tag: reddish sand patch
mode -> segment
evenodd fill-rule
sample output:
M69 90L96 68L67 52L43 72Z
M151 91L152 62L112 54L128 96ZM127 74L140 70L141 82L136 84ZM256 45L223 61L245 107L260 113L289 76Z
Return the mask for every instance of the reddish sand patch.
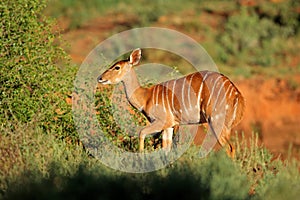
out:
M293 85L300 85L300 76L295 75L289 79L282 79L278 78L265 80L261 77L240 81L237 85L242 92L246 100L245 116L241 123L237 128L239 130L243 130L246 136L250 136L254 130L259 132L259 138L263 144L273 152L282 153L285 157L291 144L292 145L294 154L300 155L300 88Z

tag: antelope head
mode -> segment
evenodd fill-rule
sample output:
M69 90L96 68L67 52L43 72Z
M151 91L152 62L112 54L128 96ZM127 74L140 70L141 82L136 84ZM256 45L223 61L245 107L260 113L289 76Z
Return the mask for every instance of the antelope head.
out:
M141 49L137 48L139 49L135 49L130 55L129 59L125 60L119 61L114 64L107 70L101 75L97 78L97 81L102 84L116 84L122 81L128 75L132 68L134 66L138 65L140 61L141 55Z

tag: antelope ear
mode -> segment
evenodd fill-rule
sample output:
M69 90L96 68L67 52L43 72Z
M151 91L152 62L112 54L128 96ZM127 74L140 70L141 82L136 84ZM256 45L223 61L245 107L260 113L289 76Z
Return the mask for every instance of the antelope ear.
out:
M136 49L132 52L130 56L129 61L132 66L136 65L140 62L141 56L141 49L139 48L137 49Z

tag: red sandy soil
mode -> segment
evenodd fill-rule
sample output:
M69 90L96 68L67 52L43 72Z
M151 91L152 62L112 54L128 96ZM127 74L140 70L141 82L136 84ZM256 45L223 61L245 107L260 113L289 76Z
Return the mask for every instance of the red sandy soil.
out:
M241 81L237 85L242 92L246 100L245 117L237 128L244 131L246 136L250 136L253 130L259 131L259 139L267 148L273 152L282 154L286 156L291 144L293 154L299 158L300 152L300 87L293 88L290 81L293 80L293 83L299 85L300 83L300 75L295 75L288 80L279 78L268 79L266 80L262 77L257 77Z
M254 77L237 81L236 83L246 100L245 116L240 124L236 129L240 132L244 132L246 137L251 137L254 130L259 132L259 141L266 146L269 150L277 155L287 156L289 148L292 146L292 155L300 159L300 86L300 74L282 78L274 78ZM86 24L82 28L70 31L66 31L63 36L71 46L65 50L71 55L73 62L80 64L92 49L98 44L113 34L117 27L122 29L126 29L127 25L124 17L115 15L113 18L108 17L98 18L91 21ZM200 20L202 19L214 26L213 22L204 16ZM159 21L163 23L165 19L162 17ZM295 60L296 64L299 64L299 60ZM64 27L64 22L59 25ZM202 38L196 38L201 40Z

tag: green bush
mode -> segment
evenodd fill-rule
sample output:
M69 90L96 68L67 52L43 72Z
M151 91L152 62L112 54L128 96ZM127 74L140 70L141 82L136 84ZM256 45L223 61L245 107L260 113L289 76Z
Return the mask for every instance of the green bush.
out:
M200 159L197 155L199 149L195 147L190 149L177 161L165 168L154 172L143 174L129 174L111 170L103 166L99 161L89 158L78 149L66 148L64 144L60 149L66 152L59 154L52 159L48 153L44 153L42 158L47 160L47 165L41 164L37 166L44 166L47 173L43 173L32 166L23 171L14 179L9 181L7 189L2 191L4 199L81 199L84 197L91 197L94 199L121 199L172 199L176 198L187 199L282 199L283 196L293 200L299 194L299 186L300 180L298 166L296 163L289 163L278 168L275 174L273 168L263 172L257 181L258 175L249 175L253 171L240 166L239 162L233 161L223 152L212 153L206 158ZM272 166L272 162L266 161L267 165ZM30 155L31 159L26 161L35 161ZM266 184L260 184L261 179ZM247 158L244 163L249 164ZM258 183L253 185L255 179ZM62 144L55 142L57 146ZM252 153L247 150L249 156ZM256 189L253 193L252 188Z
M126 98L123 87L122 89L119 84L119 86L114 86L107 88L99 86L97 94L96 92L95 97L95 105L97 113L98 122L103 132L106 136L113 144L122 149L128 151L134 152L138 152L138 136L139 128L146 125L147 121L146 117L139 111L135 109L131 106ZM145 139L146 149L153 150L153 146L157 146L161 141L157 138L152 136ZM112 100L112 93L114 97ZM114 87L117 88L113 90Z
M87 1L83 0L54 0L50 2L48 8L45 12L50 16L59 17L63 19L67 19L67 28L71 29L75 29L83 26L85 22L93 18L99 17L105 15L117 21L116 26L117 24L118 28L123 26L127 29L131 27L144 26L148 26L152 23L157 21L160 17L167 13L176 13L184 8L194 8L198 6L199 2L194 0L186 1L182 5L182 1L178 0L174 0L171 2L156 0L149 1L145 0L91 0ZM118 19L125 19L128 21L122 20L118 24Z
M261 6L260 4L256 7L241 7L236 15L235 13L229 17L224 26L224 32L220 33L217 39L222 48L219 49L219 59L232 65L239 65L243 64L255 66L273 66L279 61L285 61L282 54L289 49L286 40L299 32L299 13L294 9L297 4L293 1L286 1L275 4L275 3L265 1Z
M248 148L248 142L244 140L237 141L237 156L235 160L231 160L224 151L212 152L205 158L201 159L198 157L199 147L193 146L179 159L165 168L154 172L142 174L130 174L109 169L102 165L100 161L90 157L86 154L81 146L69 144L65 141L59 140L51 134L44 134L42 130L29 123L26 127L21 125L13 133L8 130L4 130L9 135L1 135L0 142L0 198L7 199L81 199L85 197L101 198L144 199L168 199L172 198L205 199L279 199L283 195L292 199L298 195L300 182L299 163L295 162L289 162L283 163L279 160L271 161L270 155L265 148L257 146L257 140L253 137Z
M1 29L0 38L0 61L1 65L0 84L0 123L4 126L14 129L15 123L26 123L33 120L38 126L42 127L47 131L53 129L57 129L57 135L61 135L64 129L69 132L74 131L71 115L71 106L67 104L66 99L70 93L72 86L72 77L74 77L74 69L71 68L68 57L64 51L60 46L61 41L56 27L54 21L45 18L42 14L46 4L45 1L35 0L4 0L0 2L0 13L1 18L0 25Z
M55 170L56 174L72 175L77 168L87 156L81 146L71 144L66 141L58 139L55 135L55 130L47 134L33 122L25 124L22 123L14 124L16 128L13 131L7 128L0 127L0 200L1 198L1 194L6 193L9 184L16 181L22 186L27 181L31 181L36 178L40 179L43 177L48 177L53 167L52 163L59 163L60 167ZM22 179L18 179L25 173L27 174Z
M245 63L253 65L260 65L258 64L266 65L270 65L271 57L273 53L279 50L279 47L273 48L277 46L271 46L272 42L270 36L271 33L276 32L275 28L270 21L266 20L260 20L257 15L250 15L246 9L243 9L242 14L231 16L225 26L224 34L220 38L220 42L225 52L221 53L223 61L233 64L238 64ZM270 48L265 53L261 51L267 49L265 48Z
M248 197L249 184L247 182L247 178L225 154L224 152L212 155L205 159L200 159L194 155L196 152L190 152L184 156L182 160L162 170L145 174L133 174L123 173L106 169L99 163L92 161L85 163L75 162L77 165L71 163L65 166L66 161L59 160L53 164L48 165L48 173L45 175L32 167L31 170L27 170L18 176L18 178L10 182L9 186L4 195L5 199L81 199L84 197L91 197L94 199L101 199L105 198L112 199L170 199L174 198L201 199L244 199ZM195 156L192 161L188 156ZM69 160L74 161L72 157ZM80 159L80 155L76 159Z

